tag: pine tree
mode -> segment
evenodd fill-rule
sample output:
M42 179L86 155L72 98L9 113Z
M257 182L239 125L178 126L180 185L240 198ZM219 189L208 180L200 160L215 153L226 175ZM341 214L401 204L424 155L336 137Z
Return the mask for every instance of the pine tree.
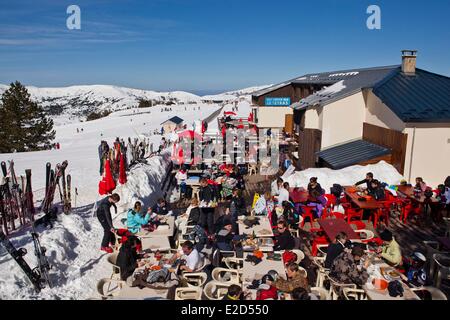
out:
M0 153L17 151L19 152L41 150L47 148L56 135L53 129L53 121L45 115L43 108L35 102L31 100L30 95L27 90L20 82L16 81L15 83L11 83L10 88L3 93L0 103Z

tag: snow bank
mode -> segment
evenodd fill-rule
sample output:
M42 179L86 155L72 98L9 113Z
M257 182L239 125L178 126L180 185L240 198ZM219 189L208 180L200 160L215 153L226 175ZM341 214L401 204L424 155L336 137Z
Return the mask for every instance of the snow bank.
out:
M311 177L317 177L318 181L328 194L334 182L343 186L353 185L358 181L364 179L367 172L371 172L374 174L374 178L390 185L393 184L399 184L402 179L404 179L393 166L381 160L379 163L371 165L361 166L358 165L349 167L339 170L334 170L326 168L313 168L301 171L298 171L286 179L291 187L302 187L306 188Z

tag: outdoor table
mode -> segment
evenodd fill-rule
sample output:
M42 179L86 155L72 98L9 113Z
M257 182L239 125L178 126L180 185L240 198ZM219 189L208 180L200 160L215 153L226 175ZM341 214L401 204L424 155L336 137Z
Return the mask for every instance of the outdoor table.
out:
M360 238L351 227L344 219L321 219L317 221L322 229L323 229L330 241L333 241L338 233L341 232L345 232L350 240L355 240L360 239Z
M274 236L269 219L265 216L258 216L259 220L259 225L256 225L250 228L247 228L243 221L239 219L238 222L239 230L239 234L243 235L244 234L251 235L255 232L256 237L272 237Z
M429 198L427 199L422 191L420 197L416 198L414 195L414 187L412 186L404 186L400 185L399 187L398 185L398 192L410 199L418 202L423 205L426 204L432 204L440 202L434 197Z
M289 196L295 204L296 203L305 203L308 199L309 194L308 191L303 188L290 188Z
M383 290L379 290L374 288L371 282L374 278L380 278L379 273L377 276L376 272L369 272L370 276L367 283L363 285L363 289L366 293L369 300L421 300L401 279L397 280L402 284L404 291L403 296L391 297L387 289ZM395 269L387 264L382 260L377 260L372 263L374 265L371 267L380 268L378 267L389 269Z
M196 176L193 176L189 177L189 178L185 180L186 185L190 186L194 186L199 187L200 185L200 177Z
M190 176L198 176L203 174L204 172L204 170L193 169L189 169L187 172L187 175Z
M445 250L450 250L450 238L444 237L438 237L437 240Z
M244 290L248 284L249 286L253 280L259 280L271 270L277 271L280 277L286 279L286 271L282 260L278 261L271 260L267 260L267 255L265 252L261 262L254 266L251 262L246 261L247 256L253 254L251 253L244 252L243 273Z
M157 298L161 298L166 299L168 294L168 289L153 289L145 287L146 288L141 289L138 287L130 287L126 285L124 286L123 286L119 293L117 297L114 297L119 300L122 299L142 299Z
M159 236L161 237L143 238L142 239L142 249L143 251L147 250L156 251L156 250L163 251L170 251L171 247L170 244L168 237L167 237Z
M175 219L173 216L168 216L170 217L166 217L166 221L167 225L157 226L159 227L155 230L151 232L150 231L142 230L136 234L138 237L143 238L164 237L170 237L174 235L175 223L174 225Z
M344 187L344 191L345 193L355 205L364 210L374 210L379 209L383 207L382 201L378 201L373 198L369 200L363 201L359 200L360 196L355 192L350 192L349 189L351 187Z

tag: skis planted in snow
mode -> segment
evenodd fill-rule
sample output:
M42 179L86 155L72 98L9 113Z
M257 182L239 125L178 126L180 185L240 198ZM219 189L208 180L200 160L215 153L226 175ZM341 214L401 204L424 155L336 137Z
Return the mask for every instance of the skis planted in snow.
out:
M7 176L7 169L6 162L2 161L1 163L1 167L3 175L6 179Z
M65 204L67 207L67 213L70 213L72 208L71 205L71 176L69 173L67 176L67 200Z

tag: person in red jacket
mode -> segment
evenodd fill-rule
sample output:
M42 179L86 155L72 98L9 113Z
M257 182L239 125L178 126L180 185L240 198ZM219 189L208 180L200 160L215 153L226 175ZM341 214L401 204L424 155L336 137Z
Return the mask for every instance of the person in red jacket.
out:
M277 288L273 285L269 284L269 280L271 284L272 283L276 280L269 274L267 274L261 279L261 283L258 290L256 298L256 300L264 300L271 299L276 300L278 299L278 295Z

